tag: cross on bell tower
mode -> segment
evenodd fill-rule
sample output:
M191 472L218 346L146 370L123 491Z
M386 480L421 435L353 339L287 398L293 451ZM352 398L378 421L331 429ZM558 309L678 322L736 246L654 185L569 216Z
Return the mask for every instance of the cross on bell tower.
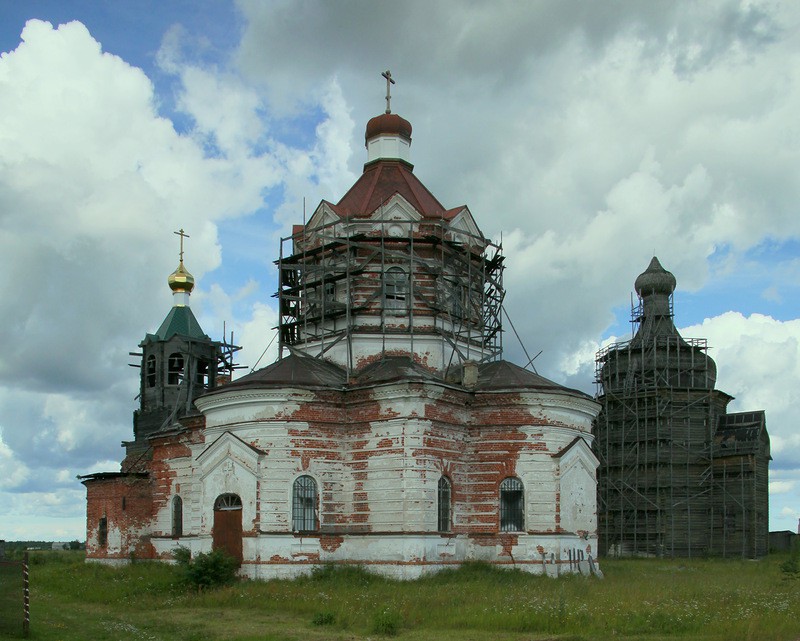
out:
M182 264L183 260L183 256L184 252L183 244L184 238L190 238L190 236L184 232L183 228L179 229L181 230L173 232L173 233L180 236L180 248L179 259Z

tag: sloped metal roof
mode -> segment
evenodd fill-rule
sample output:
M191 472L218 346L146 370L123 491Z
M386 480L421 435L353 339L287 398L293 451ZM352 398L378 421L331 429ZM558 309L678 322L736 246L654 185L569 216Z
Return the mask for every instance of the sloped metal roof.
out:
M522 389L528 389L564 391L590 398L588 394L574 389L565 387L529 370L504 360L500 360L483 364L479 367L476 391L485 391L511 389L517 390Z
M403 380L419 380L440 381L442 380L420 365L415 363L409 356L388 356L380 361L368 366L358 374L355 383L359 385L368 385Z
M154 335L149 333L145 340L160 340L165 341L177 335L196 339L211 340L203 331L195 317L189 306L174 306L170 311Z
M333 364L321 359L300 355L295 353L285 357L268 366L258 370L214 391L223 391L236 387L284 386L293 384L297 385L317 387L341 387L345 385L347 378L345 370Z
M423 218L450 219L464 207L447 210L413 173L409 165L400 161L388 160L380 160L366 166L363 173L336 205L330 207L342 218L358 218L371 216L383 203L387 202L396 194L401 195Z

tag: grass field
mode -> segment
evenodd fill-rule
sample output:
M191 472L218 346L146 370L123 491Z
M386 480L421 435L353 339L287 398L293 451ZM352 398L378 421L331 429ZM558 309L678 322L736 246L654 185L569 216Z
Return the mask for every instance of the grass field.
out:
M411 582L395 582L371 576L354 567L343 571L325 570L312 577L294 581L244 582L200 594L181 585L176 568L159 564L139 563L119 569L83 563L79 552L45 552L33 557L31 569L31 638L42 640L172 640L185 641L228 640L247 641L393 638L413 640L465 640L488 641L551 639L637 639L800 640L800 581L787 581L778 566L787 557L775 556L759 561L683 560L605 560L602 565L606 578L567 577L556 580L474 565Z

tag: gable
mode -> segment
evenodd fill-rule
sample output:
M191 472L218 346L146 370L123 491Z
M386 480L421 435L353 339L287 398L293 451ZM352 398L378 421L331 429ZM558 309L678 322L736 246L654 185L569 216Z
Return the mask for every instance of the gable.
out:
M294 251L300 250L305 243L306 247L310 244L315 245L322 238L329 240L333 238L342 236L342 219L336 212L331 204L323 200L319 205L309 220L305 227L299 225L299 230L294 235L294 240L295 244Z
M471 213L465 205L461 210L456 213L449 225L450 230L447 237L451 240L465 244L477 244L484 245L486 242Z
M552 456L557 462L560 475L562 478L578 469L582 469L594 478L596 471L599 465L599 461L592 451L587 442L582 437L576 437L564 448Z
M243 473L255 477L258 471L259 462L264 453L252 446L246 443L230 432L226 431L196 457L195 462L202 481L211 475L220 472L227 475Z
M370 215L370 220L376 221L372 224L374 229L380 228L382 235L393 237L407 237L414 233L418 232L418 225L414 224L422 219L422 215L400 194L395 194Z

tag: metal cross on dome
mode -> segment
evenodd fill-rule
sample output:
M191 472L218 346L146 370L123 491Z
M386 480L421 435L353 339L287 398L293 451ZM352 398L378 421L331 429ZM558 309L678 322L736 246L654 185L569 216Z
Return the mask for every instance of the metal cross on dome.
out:
M180 236L180 262L183 262L183 256L184 252L183 245L184 238L188 238L191 237L183 232L185 231L181 228L180 230L172 233Z
M391 84L395 84L395 81L392 77L389 69L381 74L386 80L387 89L386 98L387 106L385 111L386 115L391 113L390 103L391 97L390 92L390 88Z

